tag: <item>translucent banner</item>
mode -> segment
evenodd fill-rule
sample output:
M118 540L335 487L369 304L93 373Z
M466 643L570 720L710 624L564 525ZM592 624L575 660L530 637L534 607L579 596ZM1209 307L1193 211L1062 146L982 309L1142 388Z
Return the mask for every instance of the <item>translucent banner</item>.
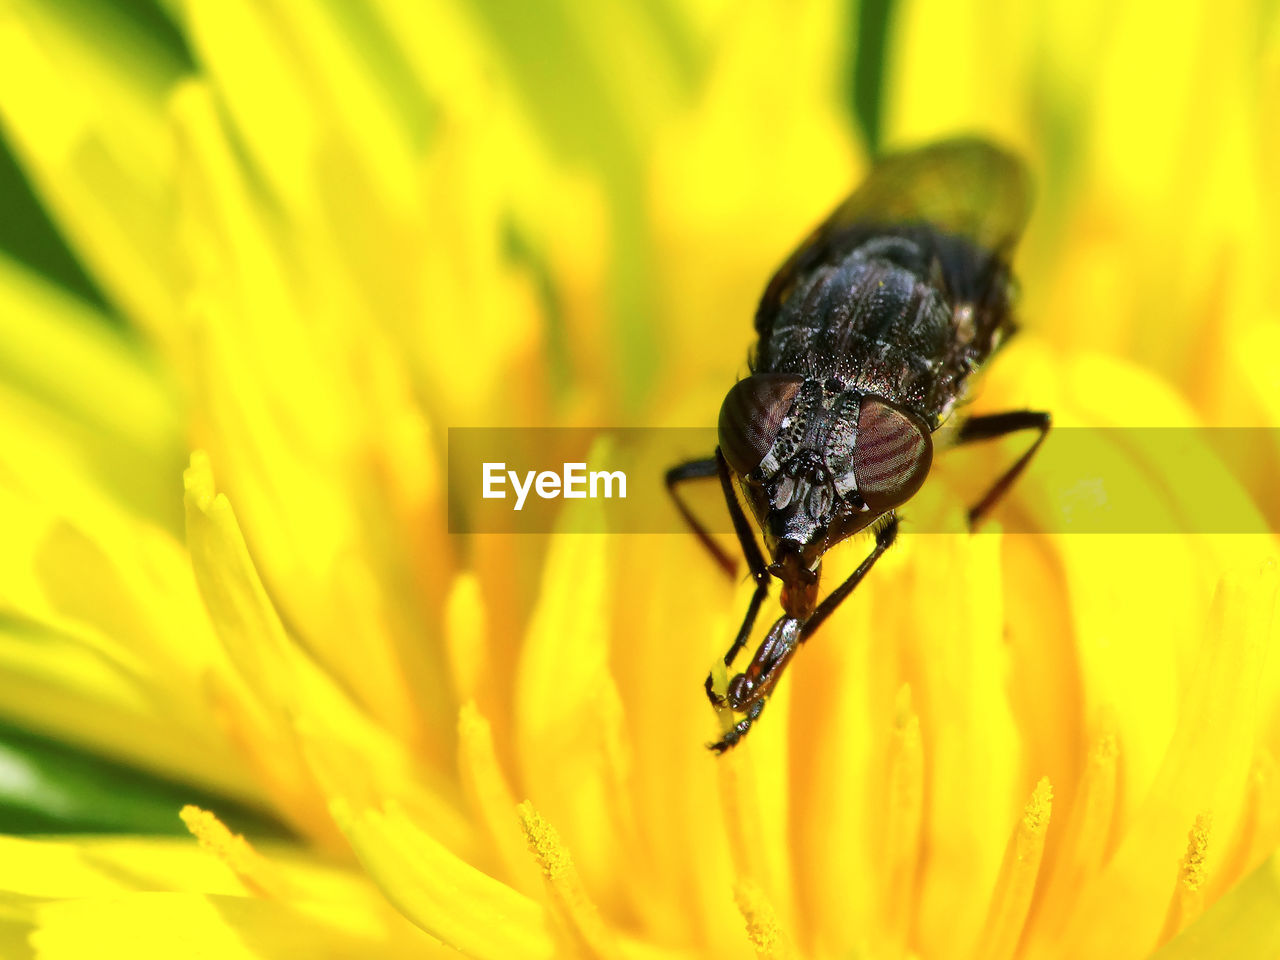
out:
M975 532L1115 534L1188 533L1274 533L1277 503L1256 503L1247 490L1268 489L1267 474L1280 457L1280 430L1261 428L1215 429L1054 427L1019 479ZM448 433L449 519L452 533L540 533L554 531L629 533L677 533L689 530L673 506L664 480L669 467L713 456L717 431L699 428L451 428ZM953 533L967 530L967 512L1034 441L1033 431L956 447L954 431L944 428L933 435L936 456L925 488L898 510L907 530L917 533ZM713 475L681 484L681 492L709 531L730 534L733 528L718 478Z

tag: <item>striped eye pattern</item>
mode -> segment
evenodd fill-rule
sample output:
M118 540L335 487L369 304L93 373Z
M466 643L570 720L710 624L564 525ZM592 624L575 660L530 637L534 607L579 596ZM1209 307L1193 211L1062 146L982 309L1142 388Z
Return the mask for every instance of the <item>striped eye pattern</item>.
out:
M932 461L932 441L927 427L912 415L878 398L864 397L861 402L852 461L858 491L870 510L879 514L903 503L917 491L927 476Z
M727 462L739 475L745 476L757 468L772 447L784 418L790 409L801 382L801 377L788 374L757 374L740 381L730 390L722 406L719 419L719 444Z

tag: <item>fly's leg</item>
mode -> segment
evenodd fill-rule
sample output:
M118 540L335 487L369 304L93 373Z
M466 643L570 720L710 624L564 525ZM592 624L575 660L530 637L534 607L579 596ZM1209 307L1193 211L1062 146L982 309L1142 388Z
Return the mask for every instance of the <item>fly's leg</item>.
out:
M723 491L739 542L756 586L738 633L722 660L727 667L739 653L751 631L761 606L767 594L770 578L763 555L735 493L729 468L718 446L715 457ZM708 674L704 685L708 698L714 707L723 707L727 701L714 692L712 675Z
M1003 413L975 416L966 421L959 429L957 445L998 438L1017 431L1032 429L1038 430L1038 435L1031 445L1005 473L1001 475L977 503L968 511L968 523L972 531L1005 494L1030 461L1048 434L1052 423L1051 413L1044 411L1011 411Z
M696 518L679 492L679 485L694 480L716 478L719 474L718 460L714 457L691 460L670 468L665 475L666 488L681 516L702 545L711 555L716 564L731 579L736 571L736 563L714 539L701 521Z
M745 717L733 725L721 740L708 746L719 754L734 745L744 736L761 711L763 706L800 644L803 621L790 616L783 616L770 629L745 670L731 679L726 690L726 706L736 713L746 713Z
M762 699L754 702L748 710L746 716L729 729L719 741L709 744L709 748L718 754L722 754L737 744L745 735L763 710L764 700Z
M878 560L896 540L899 524L896 514L891 512L886 523L877 531L875 547L846 580L822 601L801 628L799 639L802 643L819 627L854 590Z
M741 704L744 699L754 698L746 708L746 715L729 729L720 740L709 745L714 752L722 754L742 740L762 712L764 702L796 650L854 590L882 555L895 542L899 523L895 514L889 513L887 522L877 531L875 547L850 576L818 605L811 617L802 623L792 618L784 617L769 634L746 672L734 678L729 685L730 698L719 700L719 705Z
M719 476L726 503L732 517L736 534L756 587L738 633L723 659L726 666L734 659L745 643L767 593L769 580L764 559L751 531L750 525L735 494L727 463L717 447L716 456L709 458L689 461L671 468L666 472L666 486L680 514L721 569L729 576L733 575L737 565L716 542L702 523L693 514L679 493L679 484L693 480ZM716 707L724 706L725 700L714 692L712 675L708 675L704 685L709 700Z

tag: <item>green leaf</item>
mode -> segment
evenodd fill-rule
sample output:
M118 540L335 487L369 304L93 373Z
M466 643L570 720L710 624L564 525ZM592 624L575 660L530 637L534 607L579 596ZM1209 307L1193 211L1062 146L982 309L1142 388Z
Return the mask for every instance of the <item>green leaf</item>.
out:
M886 48L894 0L861 0L854 3L857 26L857 48L853 55L853 71L850 90L853 111L862 129L869 155L875 156L879 153L881 136L881 120L884 94L883 87Z
M231 829L257 838L290 836L289 831L265 812L251 810L238 803L110 761L5 724L0 724L0 833L16 834L87 833L124 833L178 835L187 833L177 813L188 802L215 812Z
M0 218L0 251L8 253L98 310L103 319L118 323L118 318L110 312L104 296L71 250L35 194L26 176L17 163L5 138L0 135L0 196L3 200L5 215Z

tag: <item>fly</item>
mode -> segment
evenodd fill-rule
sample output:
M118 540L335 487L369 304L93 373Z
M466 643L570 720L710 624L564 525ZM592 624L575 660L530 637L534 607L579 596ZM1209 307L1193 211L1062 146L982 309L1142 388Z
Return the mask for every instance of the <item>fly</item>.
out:
M721 754L745 737L795 652L851 593L897 538L897 511L923 485L933 460L933 435L965 398L969 379L1014 332L1010 259L1030 211L1030 183L1023 164L1012 154L978 138L959 138L888 156L782 265L766 287L755 316L756 344L749 359L750 375L731 387L720 411L715 456L678 465L667 472L666 483L679 512L720 567L732 576L736 564L692 513L678 491L686 480L718 477L755 590L738 633L722 659L729 668L746 643L773 579L780 580L782 611L745 668L719 694L709 674L704 687L714 707L730 709L738 720L711 748ZM1029 462L1051 428L1049 412L1017 410L966 418L956 431L956 444L992 439L1016 431L1037 430L1034 441L968 511L971 528L994 506ZM819 602L822 558L834 545L864 530L874 530L875 546L849 577ZM763 538L763 552L739 499L739 490Z

